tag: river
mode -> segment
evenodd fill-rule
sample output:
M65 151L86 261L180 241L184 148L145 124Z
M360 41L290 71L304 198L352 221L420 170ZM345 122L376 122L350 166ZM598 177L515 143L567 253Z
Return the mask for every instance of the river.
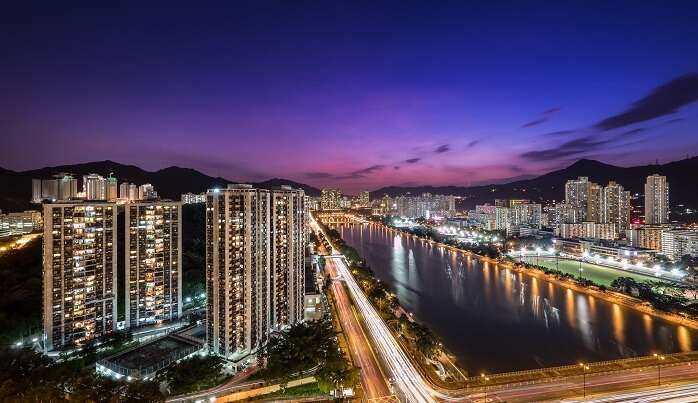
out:
M449 351L456 355L459 365L476 374L483 371L490 373L529 369L644 355L694 350L698 343L698 333L691 329L536 278L466 256L390 230L377 224L352 224L338 227L344 240L365 258L377 277L394 291L403 307L436 333Z

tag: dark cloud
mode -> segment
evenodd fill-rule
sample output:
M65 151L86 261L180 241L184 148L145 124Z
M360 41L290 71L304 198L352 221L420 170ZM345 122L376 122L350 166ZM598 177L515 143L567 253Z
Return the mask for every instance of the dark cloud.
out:
M479 144L481 140L479 138L478 140L474 140L470 142L466 145L466 148L472 148Z
M595 128L604 131L610 130L653 119L659 117L672 114L676 112L682 107L698 100L698 73L691 73L674 79L656 88L648 95L632 104L628 109L621 113L602 120L594 125Z
M394 171L395 170L399 170L401 168L398 166L393 166Z
M570 134L575 133L575 130L560 130L558 131L550 132L543 135L548 136L561 136Z
M669 120L666 122L664 122L668 124L675 123L685 120L682 118L675 118L670 120Z
M413 164L418 162L422 159L420 158L411 158L404 161L404 162L409 164Z
M438 147L433 151L436 153L442 153L446 152L450 150L450 146L447 144L445 144Z
M646 130L645 128L637 128L630 130L623 133L622 132L622 136L629 136L642 132Z
M324 179L333 178L336 176L335 175L325 172L307 172L303 173L304 177L312 179Z
M549 120L548 119L547 117L541 117L543 118L538 118L525 124L520 127L523 128L527 128L539 125Z
M513 165L513 164L509 166L509 169L513 172L522 173L520 172L525 172L525 169L517 165Z
M550 115L559 112L561 108L557 107L553 107L553 108L548 109L542 112L543 115Z
M615 140L613 139L598 139L593 136L586 136L565 142L557 147L543 150L531 151L521 154L521 156L525 159L537 161L546 160L554 160L579 154L595 150Z
M347 174L343 175L336 175L333 179L339 180L354 179L363 178L373 173L384 169L386 165L374 165L369 167L351 172Z
M311 179L326 179L341 180L363 178L373 173L384 169L386 167L383 165L374 165L363 169L350 172L351 173L337 175L325 172L308 172L304 173L304 176Z

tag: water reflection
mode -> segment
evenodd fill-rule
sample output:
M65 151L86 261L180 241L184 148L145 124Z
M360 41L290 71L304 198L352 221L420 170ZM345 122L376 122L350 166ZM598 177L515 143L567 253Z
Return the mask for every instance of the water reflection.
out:
M427 323L443 340L445 344L457 357L460 363L471 371L505 371L617 358L660 351L665 353L690 350L694 344L695 331L551 283L487 263L481 263L469 256L436 246L410 236L404 236L375 225L352 225L339 228L343 238L364 256L378 277L394 289L405 308Z

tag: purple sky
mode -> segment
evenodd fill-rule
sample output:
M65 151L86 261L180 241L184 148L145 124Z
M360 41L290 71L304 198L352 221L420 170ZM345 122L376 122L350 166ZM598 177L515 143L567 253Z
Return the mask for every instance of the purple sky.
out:
M350 192L387 185L442 184L470 185L547 172L584 157L625 166L677 159L698 153L698 6L696 2L503 2L318 2L234 2L191 8L170 2L96 8L76 3L31 8L22 1L0 16L0 134L0 167L18 170L107 159L155 170L175 164L235 180L253 180L282 177L318 186L334 185Z

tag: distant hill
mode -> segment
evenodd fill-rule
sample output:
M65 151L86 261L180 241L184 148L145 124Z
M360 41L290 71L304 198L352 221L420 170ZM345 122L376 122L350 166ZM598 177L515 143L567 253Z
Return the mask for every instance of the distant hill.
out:
M119 182L131 182L136 184L151 183L162 197L171 199L179 200L182 193L199 193L214 187L223 187L234 181L219 177L211 177L193 169L174 166L151 172L132 165L126 165L107 160L79 164L56 166L26 171L18 172L0 168L0 209L7 212L33 208L29 201L31 197L31 179L36 178L49 178L56 173L65 172L73 174L81 181L83 174L96 173L105 176L112 174L117 177ZM309 196L318 196L321 191L311 186L284 179L275 178L266 181L252 184L262 188L271 188L276 186L285 185L304 189Z
M419 194L427 192L435 194L449 194L467 197L465 207L471 207L479 203L491 202L496 198L524 198L536 201L559 200L564 199L564 186L566 181L581 176L587 176L592 181L605 186L611 179L622 185L633 193L644 193L644 184L647 176L656 173L667 176L670 187L671 205L684 204L690 207L698 207L698 192L696 184L696 173L698 173L698 156L660 165L650 165L625 168L603 163L595 160L581 159L566 168L554 171L532 179L515 181L505 184L496 184L471 187L449 186L438 187L428 186L404 187L385 187L371 192L371 198L377 198L387 194L391 197L408 193Z

